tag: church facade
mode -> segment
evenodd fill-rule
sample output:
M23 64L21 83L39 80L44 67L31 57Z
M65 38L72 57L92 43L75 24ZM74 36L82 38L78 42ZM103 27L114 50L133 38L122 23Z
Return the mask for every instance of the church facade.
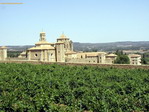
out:
M56 43L50 43L46 41L46 36L45 32L41 32L40 35L40 37L39 42L35 43L35 47L33 47L27 50L27 56L28 60L34 60L53 62L65 62L65 54L68 52L72 52L73 50L73 45L72 41L63 34L58 38Z

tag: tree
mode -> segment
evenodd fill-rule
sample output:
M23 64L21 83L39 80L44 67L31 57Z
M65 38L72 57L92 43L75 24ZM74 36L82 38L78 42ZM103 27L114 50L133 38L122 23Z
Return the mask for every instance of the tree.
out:
M123 51L121 50L117 50L115 54L118 55L123 55Z
M149 53L144 53L142 56L141 63L144 64L148 64L149 58Z
M116 64L130 64L130 60L128 56L122 53L124 52L122 51L117 50L115 54L117 55L117 57L115 61L113 62Z
M142 64L148 64L147 61L147 59L146 58L142 58L141 61Z

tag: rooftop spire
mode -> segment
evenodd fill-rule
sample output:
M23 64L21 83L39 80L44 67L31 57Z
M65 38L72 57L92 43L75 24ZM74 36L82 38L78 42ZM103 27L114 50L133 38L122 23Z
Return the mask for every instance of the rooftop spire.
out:
M66 37L63 31L62 34L60 37L61 38L66 38Z

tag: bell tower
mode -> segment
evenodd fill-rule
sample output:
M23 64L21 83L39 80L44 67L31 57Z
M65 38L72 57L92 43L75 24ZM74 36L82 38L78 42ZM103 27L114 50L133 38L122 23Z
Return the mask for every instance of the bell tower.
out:
M67 38L63 32L62 34L57 40L57 42L63 42L64 44L64 48L66 52L69 51L73 51L73 43L68 37Z
M38 41L46 41L46 36L45 32L41 32L40 35L40 40Z

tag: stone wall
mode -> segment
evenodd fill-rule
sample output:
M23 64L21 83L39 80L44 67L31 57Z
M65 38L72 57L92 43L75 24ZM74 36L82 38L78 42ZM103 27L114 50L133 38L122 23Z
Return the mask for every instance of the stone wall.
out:
M66 62L73 63L91 63L95 64L98 63L98 59L96 58L82 58L80 59L66 59Z
M7 58L4 60L9 61L27 61L29 59L25 58Z
M28 56L29 60L41 60L42 56L41 58L41 51L31 51L33 52L29 52Z
M91 66L102 67L102 68L106 67L110 68L109 67L113 68L128 69L148 69L149 71L149 66L147 65L136 65L122 64L98 64L84 63L67 63L59 62L61 63L57 62L55 63L49 62L35 61L0 61L0 63L23 63L38 64L54 64L65 65L69 66L67 65L72 66Z

